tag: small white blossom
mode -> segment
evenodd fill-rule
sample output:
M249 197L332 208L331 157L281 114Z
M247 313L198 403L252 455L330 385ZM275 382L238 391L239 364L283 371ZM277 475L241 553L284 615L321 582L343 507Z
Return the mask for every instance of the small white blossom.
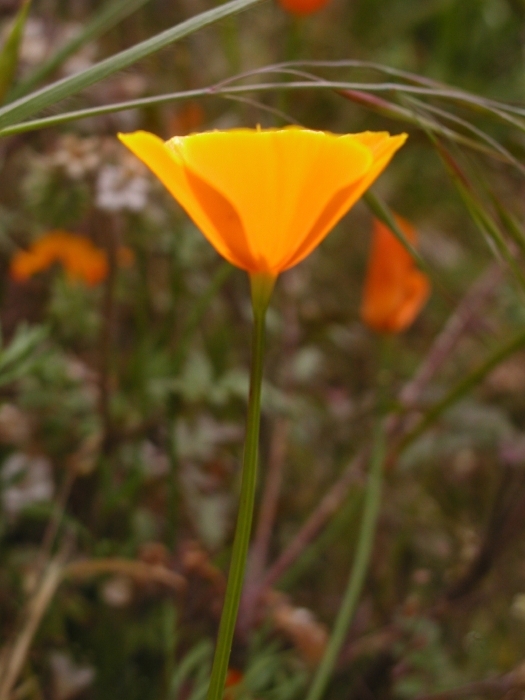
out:
M49 165L62 168L71 179L77 180L94 171L99 167L101 161L100 148L100 141L97 137L81 138L72 134L67 134L60 139L58 147L49 158Z
M95 670L92 666L78 664L68 655L62 652L52 652L50 659L50 664L53 682L54 696L57 700L69 700L75 697L81 692L91 686L95 678Z
M100 209L111 212L126 210L134 212L140 211L146 206L149 190L149 182L146 177L135 172L125 165L111 165L107 164L100 169L96 185L96 206Z
M33 457L21 452L16 452L6 459L0 472L0 478L3 483L2 496L2 506L8 517L14 518L26 507L34 503L51 500L54 492L54 486L50 461L44 457Z
M49 53L49 38L43 19L35 18L30 17L26 22L22 40L19 51L19 60L24 64L31 66L35 66L43 62L47 57Z

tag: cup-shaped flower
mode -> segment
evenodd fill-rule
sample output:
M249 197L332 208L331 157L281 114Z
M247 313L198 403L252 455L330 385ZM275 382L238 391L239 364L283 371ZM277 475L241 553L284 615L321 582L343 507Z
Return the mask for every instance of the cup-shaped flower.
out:
M361 308L361 317L364 323L374 330L383 333L399 333L410 326L426 302L430 292L430 284L427 276L417 269L412 256L386 225L375 218L374 223L372 247L368 265ZM412 246L417 244L417 232L411 224L400 216L395 216L396 223Z
M405 140L407 135L391 136L383 131L341 135L292 127L283 129L240 129L199 133L164 141L152 134L142 131L119 135L120 140L151 169L185 210L209 241L224 258L251 274L272 278L303 260L323 239L379 175Z
M328 4L329 0L279 0L280 5L286 10L295 15L304 15L312 13L322 8Z

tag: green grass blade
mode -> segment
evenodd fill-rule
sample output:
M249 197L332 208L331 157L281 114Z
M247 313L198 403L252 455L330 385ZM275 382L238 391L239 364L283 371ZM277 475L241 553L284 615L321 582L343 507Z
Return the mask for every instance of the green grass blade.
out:
M415 247L410 243L397 223L393 214L389 207L378 197L370 191L363 195L363 199L373 214L383 223L391 229L394 235L424 271L428 271L428 266Z
M42 326L30 327L22 325L18 329L10 344L6 347L0 350L0 386L4 386L21 377L26 373L33 362L37 351L48 335L48 329Z
M33 115L50 106L114 74L119 71L193 33L222 19L262 2L264 0L229 0L231 1L195 16L136 45L112 56L75 75L64 78L29 95L21 98L0 109L0 128L8 126Z
M525 234L522 227L513 214L506 209L502 202L498 199L494 193L491 193L491 198L501 220L509 235L523 255L525 254Z
M89 42L97 39L145 4L150 0L116 0L106 5L102 5L102 9L89 21L81 31L25 79L9 91L8 100L12 101L25 95L51 75L71 56L77 52L80 48Z
M74 111L27 121L0 129L0 138L28 132L44 128L50 128L73 121L105 115L127 110L148 107L191 98L203 97L210 94L210 90L206 88L167 94L149 97Z
M120 111L150 107L185 99L212 96L218 96L228 99L237 99L247 93L287 90L291 91L308 89L317 90L331 90L384 116L410 124L422 130L428 135L438 135L446 139L501 161L507 162L523 172L523 167L516 157L495 141L491 145L490 138L480 130L476 132L485 143L466 136L432 119L370 93L381 91L391 91L395 88L396 93L403 94L410 86L383 84L351 83L323 80L310 75L307 80L292 82L283 82L279 81L260 83L260 77L265 74L271 72L272 66L256 71L251 71L213 85L198 89L150 96L132 100L73 111L14 124L0 130L0 136L6 136L55 126L72 121L115 113ZM237 85L235 81L257 77L257 83ZM450 113L446 113L451 121L461 121ZM435 90L436 96L442 96Z
M414 246L409 242L403 232L397 224L393 213L386 203L379 198L370 189L361 197L370 210L372 214L388 227L403 246L415 260L419 268L428 276L431 281L433 286L452 307L455 306L455 302L450 293L447 287L436 273L429 265Z
M440 143L434 143L447 169L449 174L465 205L472 219L489 244L491 251L498 257L506 262L523 291L525 291L525 276L518 264L513 253L510 249L501 230L496 222L478 198L470 181L450 153Z
M23 32L31 4L31 0L25 0L16 18L12 28L0 53L0 103L2 102L13 81L18 64L19 49L23 34Z
M475 130L475 134L488 143L482 143L445 126L437 121L417 114L412 110L382 98L376 95L357 90L336 90L340 96L388 118L421 128L423 126L431 132L450 139L460 144L489 156L511 163L520 169L524 167L511 154L500 146L497 142L489 141L487 136L479 130ZM446 113L450 121L454 120L454 115Z
M482 143L466 137L461 138L461 134L445 127L441 129L434 128L429 130L451 139L457 143L463 143L471 148L492 156L498 156L503 161L511 164L524 175L525 173L525 166L507 149L495 139L466 120L459 117L443 109L424 103L420 100L409 95L403 97L403 101L414 106L417 110L418 120L420 112L427 112L438 116L457 125L479 138Z
M525 331L522 331L504 345L498 348L479 366L469 374L447 393L444 397L428 410L415 427L403 437L397 448L397 452L400 453L429 428L446 411L469 393L486 377L488 373L508 357L525 345Z
M180 689L185 680L190 677L201 667L204 666L208 669L211 668L211 662L213 651L213 645L209 639L205 639L194 646L178 664L175 672L170 680L168 695L169 700L174 700L178 697Z

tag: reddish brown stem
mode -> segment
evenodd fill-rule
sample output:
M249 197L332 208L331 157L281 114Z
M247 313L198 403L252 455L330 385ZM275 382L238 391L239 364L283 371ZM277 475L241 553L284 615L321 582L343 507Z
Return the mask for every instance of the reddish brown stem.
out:
M399 399L406 408L412 408L418 403L423 392L437 372L449 357L463 335L480 315L483 309L490 300L504 276L504 268L495 262L473 285L464 297L441 331L424 361L419 368L412 380L406 384L400 392Z
M415 700L458 700L462 698L489 697L503 698L511 691L525 688L525 674L523 666L519 666L518 668L504 675L498 677L470 683L442 692L421 695L417 696Z
M314 511L287 547L268 570L261 584L261 589L272 587L284 573L297 559L307 546L321 530L329 519L333 516L342 505L352 485L363 483L363 472L367 459L368 453L364 451L357 455L347 467L337 482L330 488Z

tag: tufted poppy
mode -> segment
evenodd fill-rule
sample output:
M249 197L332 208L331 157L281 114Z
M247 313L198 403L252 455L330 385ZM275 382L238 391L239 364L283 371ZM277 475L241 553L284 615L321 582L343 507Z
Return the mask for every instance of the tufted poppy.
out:
M361 309L361 317L364 323L374 330L383 333L396 333L401 332L411 325L427 300L430 292L430 284L427 276L417 269L411 255L385 224L375 218L373 226L373 241L368 266ZM396 223L411 244L417 245L417 232L411 224L400 216L395 216Z
M329 0L279 0L280 5L286 10L297 15L304 15L312 13L320 9L328 4Z
M142 131L119 135L120 140L152 170L182 206L209 241L224 258L253 275L275 279L279 273L294 266L309 255L379 175L405 140L407 135L390 136L386 131L341 135L292 127L283 129L241 129L208 132L173 138L165 142L153 134Z
M228 580L208 692L208 700L223 699L229 658L242 587L254 506L257 467L266 311L275 279L283 271L299 263L315 248L379 175L406 138L405 134L392 137L386 132L338 135L293 127L283 129L241 129L208 132L173 138L166 142L151 133L142 131L119 135L120 140L153 171L221 255L233 264L247 271L250 275L254 324L248 412L241 484L240 506L233 546Z

